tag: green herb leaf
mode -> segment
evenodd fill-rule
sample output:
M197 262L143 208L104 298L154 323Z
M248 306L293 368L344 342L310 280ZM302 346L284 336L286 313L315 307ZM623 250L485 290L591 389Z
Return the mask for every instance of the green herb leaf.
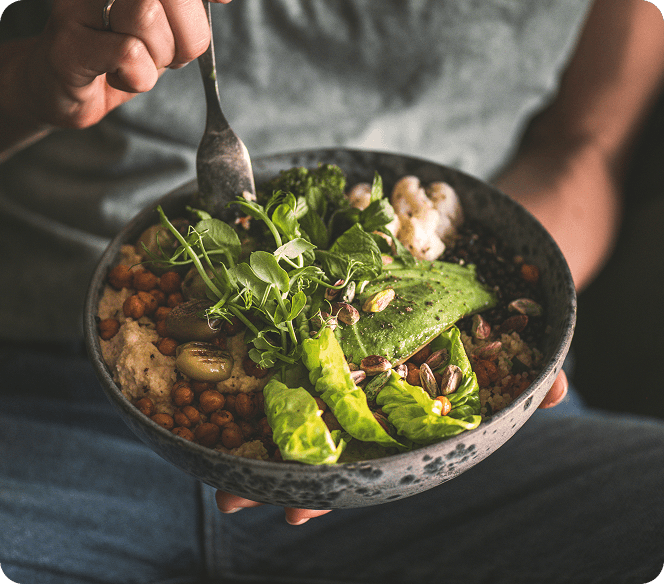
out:
M227 254L229 259L231 259L233 264L237 263L241 250L241 244L238 236L234 229L226 223L217 219L211 218L202 220L195 225L195 231L201 235L201 244L207 252L216 251L221 251Z
M256 276L265 282L275 286L282 294L288 292L290 283L288 274L279 264L274 255L263 251L254 251L250 256L250 265Z
M382 178L376 170L374 177L371 188L370 195L370 200L372 203L379 200L383 198L384 194Z
M339 237L330 248L329 252L321 254L320 259L327 265L334 276L338 278L344 278L351 269L355 279L368 279L377 277L382 272L382 259L380 249L371 236L358 224L356 224ZM340 266L345 269L339 271Z
M365 209L360 213L359 220L365 231L370 232L375 230L379 230L391 222L395 216L394 210L391 204L385 199L380 199L374 201Z
M309 251L313 250L316 246L310 242L302 238L296 238L289 241L275 250L274 255L278 261L284 258L288 258L293 259Z
M327 249L329 242L329 237L328 230L321 216L313 210L311 210L304 215L300 221L300 226L313 244L320 249Z

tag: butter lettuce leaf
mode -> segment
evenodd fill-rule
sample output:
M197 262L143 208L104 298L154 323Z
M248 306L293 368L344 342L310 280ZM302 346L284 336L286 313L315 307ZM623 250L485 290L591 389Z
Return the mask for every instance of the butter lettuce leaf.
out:
M309 378L316 391L331 410L345 431L352 437L365 442L375 442L383 446L403 448L402 444L389 435L377 421L370 410L364 390L355 385L350 375L350 370L333 332L329 327L324 327L317 338L303 340L302 360L309 371Z
M433 349L447 348L450 353L450 357L446 364L453 364L461 368L463 375L461 384L457 391L447 396L453 408L447 415L441 416L440 402L433 399L422 388L410 385L393 372L386 385L378 395L376 400L399 434L418 444L427 444L456 435L466 430L476 428L481 423L479 392L479 387L462 344L458 328L453 327L440 335L432 344Z
M337 462L345 446L345 442L340 436L339 432L331 433L322 418L315 400L311 394L303 388L290 388L273 377L264 388L265 409L266 415L273 432L273 440L279 448L283 459L310 464L333 464Z

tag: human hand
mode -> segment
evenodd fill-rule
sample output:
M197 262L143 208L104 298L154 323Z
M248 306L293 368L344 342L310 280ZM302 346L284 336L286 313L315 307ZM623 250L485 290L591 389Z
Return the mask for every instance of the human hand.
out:
M110 111L139 93L150 90L166 68L178 68L197 58L207 47L210 41L209 27L202 0L115 0L109 11L110 30L104 30L103 13L106 0L54 0L50 17L42 34L26 42L24 48L28 50L23 63L24 83L32 115L43 123L55 126L82 128L98 122ZM226 4L232 0L211 0Z
M561 371L554 382L551 388L539 406L539 408L544 409L553 407L559 404L567 394L569 384L565 372Z
M217 491L215 496L219 510L224 513L233 513L245 508L250 508L264 505L258 502L250 500L221 491ZM285 518L286 522L292 525L302 525L310 519L324 515L332 510L316 510L293 508L286 507L285 510Z

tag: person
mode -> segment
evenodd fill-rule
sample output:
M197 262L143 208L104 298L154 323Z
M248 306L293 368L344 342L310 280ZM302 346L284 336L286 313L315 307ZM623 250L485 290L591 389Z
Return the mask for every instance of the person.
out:
M90 390L97 383L79 350L81 302L90 272L109 237L146 204L194 175L195 151L204 120L204 101L193 61L209 43L208 23L199 0L87 2L56 0L44 21L35 17L36 0L20 0L3 15L0 69L0 229L3 250L0 319L3 331L0 489L0 565L11 579L33 582L259 580L522 582L649 581L661 571L664 562L661 465L664 434L661 421L593 411L569 402L567 378L562 374L543 405L569 403L538 414L502 449L458 478L424 494L373 508L332 512L286 509L286 525L279 510L199 485L137 443ZM507 5L501 2L383 2L378 6L365 1L227 0L213 10L224 111L253 154L332 144L387 149L428 157L490 180L532 210L560 244L580 292L593 280L611 253L620 216L621 185L637 136L662 87L664 27L656 7L642 0L564 1Z

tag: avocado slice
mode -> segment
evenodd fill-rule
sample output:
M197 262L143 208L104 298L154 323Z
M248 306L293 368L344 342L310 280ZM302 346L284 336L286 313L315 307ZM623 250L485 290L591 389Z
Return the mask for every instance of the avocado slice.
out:
M439 261L422 261L412 266L406 266L398 262L385 266L380 276L368 284L352 303L360 311L361 317L357 323L350 325L340 323L334 332L348 361L359 365L364 356L379 355L389 359L394 366L402 363L424 346L463 317L495 306L497 300L495 294L477 280L475 267L471 265L461 265ZM396 296L383 311L372 313L362 311L363 304L371 295L388 288L394 289Z

